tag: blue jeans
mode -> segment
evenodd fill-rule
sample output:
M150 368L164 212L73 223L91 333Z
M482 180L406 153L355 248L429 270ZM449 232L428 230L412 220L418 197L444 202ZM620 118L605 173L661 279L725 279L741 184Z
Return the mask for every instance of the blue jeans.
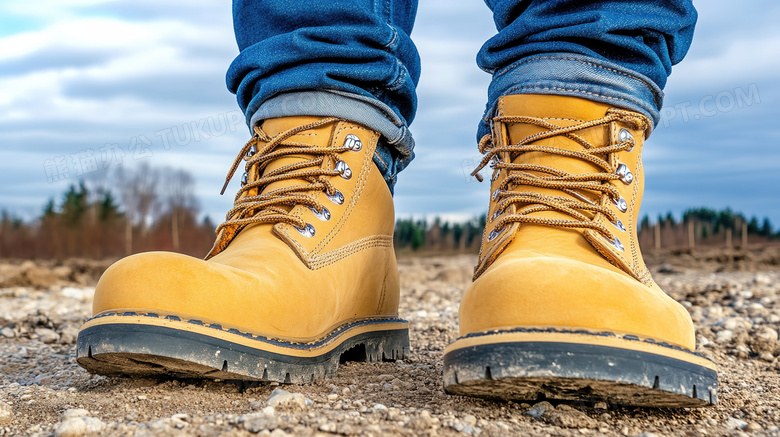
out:
M233 0L234 29L240 52L227 71L227 85L236 96L250 126L266 118L296 115L336 116L357 122L383 134L375 160L392 191L398 173L412 161L414 142L408 128L416 114L416 87L420 74L420 57L410 37L418 0L327 0L319 1L281 0ZM486 133L497 100L501 95L526 93L577 96L644 113L657 124L660 118L664 85L673 65L681 61L690 45L697 16L691 0L546 0L485 0L493 12L498 33L484 44L477 57L478 66L492 75L485 115L478 125L477 138Z

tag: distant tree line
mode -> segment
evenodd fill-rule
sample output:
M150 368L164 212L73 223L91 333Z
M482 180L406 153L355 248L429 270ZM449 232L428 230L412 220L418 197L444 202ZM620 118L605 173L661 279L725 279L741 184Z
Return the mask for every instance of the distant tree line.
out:
M443 222L437 217L430 223L423 219L397 219L395 228L394 241L397 250L408 251L450 252L467 253L476 253L479 249L482 235L486 222L486 216L482 216L461 222Z
M132 170L119 167L115 171L97 174L91 178L69 186L59 201L51 198L45 205L41 216L30 224L4 211L0 215L0 258L57 258L80 257L99 258L116 257L149 250L171 250L201 256L212 246L215 226L207 219L198 222L199 208L194 193L194 179L187 171L151 166L145 163Z
M199 207L194 192L194 181L190 174L182 170L152 167L146 164L132 170L123 168L71 185L59 200L49 199L38 219L27 222L5 211L0 212L0 258L61 258L74 257L106 258L153 250L171 250L200 257L206 254L213 242L215 225L208 218L199 219ZM670 211L653 221L647 215L641 219L638 228L638 240L643 249L703 246L737 246L769 242L780 237L768 218L747 217L730 209L691 208L685 211L678 222ZM459 222L444 221L437 217L431 219L400 218L396 221L394 243L398 252L461 253L478 253L487 218L483 215Z
M660 215L654 223L648 216L644 216L639 225L638 233L640 245L644 248L675 248L705 246L721 246L734 247L767 242L780 239L780 231L775 231L771 222L767 217L760 220L756 216L748 217L729 208L718 210L702 207L688 209L683 212L681 221L676 221L674 216L670 211L665 215Z
M648 250L656 247L671 248L688 247L692 239L694 245L709 246L727 246L727 235L731 235L731 246L738 246L742 245L742 234L743 226L749 245L780 239L780 231L775 231L768 217L760 220L756 217L749 218L728 208L719 211L707 208L692 208L683 212L681 221L677 221L671 211L653 221L646 215L641 219L638 228L638 240L643 249ZM394 238L396 248L405 251L447 252L474 253L478 252L484 227L487 218L483 215L460 223L442 222L438 217L430 221L422 219L397 219ZM689 234L690 229L695 233L692 238Z

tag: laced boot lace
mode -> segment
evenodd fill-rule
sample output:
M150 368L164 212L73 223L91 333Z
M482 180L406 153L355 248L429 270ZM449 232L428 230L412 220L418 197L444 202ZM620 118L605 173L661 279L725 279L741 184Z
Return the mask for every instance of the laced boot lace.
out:
M538 117L512 116L502 116L494 118L494 122L532 124L548 130L524 138L515 144L495 146L490 135L484 135L479 144L479 151L485 155L472 174L481 182L483 178L477 173L489 164L494 170L494 174L505 168L508 174L493 194L492 201L497 203L493 220L498 219L487 240L492 240L510 223L526 223L563 228L593 229L614 244L620 244L607 227L593 220L597 214L602 214L611 222L620 228L622 224L609 204L603 201L605 196L622 212L626 211L627 205L617 188L609 182L619 180L630 185L634 177L626 166L610 159L610 154L633 149L635 141L628 131L621 131L619 143L603 146L593 145L575 133L581 130L617 122L625 123L637 129L645 129L649 122L642 116L632 112L615 109L610 109L605 117L566 127L558 126ZM596 166L601 172L574 174L548 166L515 162L520 155L530 152L538 152L586 161ZM570 150L531 143L556 136L563 136L581 145L583 150ZM569 196L554 196L531 191L523 192L512 190L520 185L558 190ZM572 219L558 219L543 217L533 214L545 211L556 211L568 215ZM511 205L516 205L514 214L503 214ZM596 193L597 202L582 193Z
M242 161L246 161L241 187L236 194L233 208L227 212L225 221L217 227L217 234L224 230L233 230L232 235L247 225L262 223L286 223L292 225L305 236L313 236L314 228L300 218L289 215L294 206L302 205L308 207L317 215L327 220L331 215L323 204L314 199L312 192L323 191L334 203L343 203L344 197L329 180L337 175L349 179L352 171L338 156L343 152L361 148L360 140L348 138L342 147L323 147L289 140L295 135L308 130L339 122L339 118L326 118L315 122L290 129L270 137L258 126L254 127L254 135L240 151L229 171L222 189L222 195ZM294 179L304 181L304 183L263 192L266 187L275 182ZM268 171L269 164L276 160L294 155L300 159L291 164ZM247 176L254 174L260 176L250 181ZM331 166L323 165L329 159Z

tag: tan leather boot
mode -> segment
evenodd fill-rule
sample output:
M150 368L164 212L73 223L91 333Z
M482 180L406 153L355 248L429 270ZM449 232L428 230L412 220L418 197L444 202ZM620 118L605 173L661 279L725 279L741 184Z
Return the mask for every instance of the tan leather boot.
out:
M695 332L689 313L656 285L642 259L635 231L643 189L642 147L652 125L644 116L580 98L536 95L512 95L500 99L491 140L485 137L479 147L485 155L480 168L490 163L494 170L488 219L472 286L466 291L459 309L460 337L444 350L444 382L447 393L506 399L600 399L619 404L658 406L698 406L716 403L717 372L713 362L695 353Z
M96 287L92 318L79 331L77 362L91 372L105 374L159 374L232 379L256 379L297 383L332 375L342 359L368 360L401 359L408 350L408 323L398 318L399 281L392 241L394 218L392 195L372 159L380 135L359 125L334 118L293 117L266 120L239 154L226 180L230 179L243 158L247 169L233 208L218 229L217 240L206 261L174 253L154 252L131 255L108 268Z

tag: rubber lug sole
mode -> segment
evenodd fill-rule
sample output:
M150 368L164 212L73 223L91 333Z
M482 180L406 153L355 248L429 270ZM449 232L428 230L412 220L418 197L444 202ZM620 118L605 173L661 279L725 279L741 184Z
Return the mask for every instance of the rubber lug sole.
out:
M630 336L619 336L612 333L593 333L585 331L566 331L542 329L518 329L474 334L459 338L445 350L443 371L445 391L450 394L508 400L520 400L605 401L614 405L657 407L699 407L716 404L718 379L714 363L702 356L678 347Z
M342 326L323 339L307 343L287 342L225 329L218 325L207 325L195 320L183 320L175 316L164 317L153 314L124 313L91 318L80 331L77 342L77 363L91 372L111 376L162 377L209 379L252 380L286 383L304 383L333 376L341 362L352 361L373 362L402 359L409 353L408 323L400 319L369 320Z

